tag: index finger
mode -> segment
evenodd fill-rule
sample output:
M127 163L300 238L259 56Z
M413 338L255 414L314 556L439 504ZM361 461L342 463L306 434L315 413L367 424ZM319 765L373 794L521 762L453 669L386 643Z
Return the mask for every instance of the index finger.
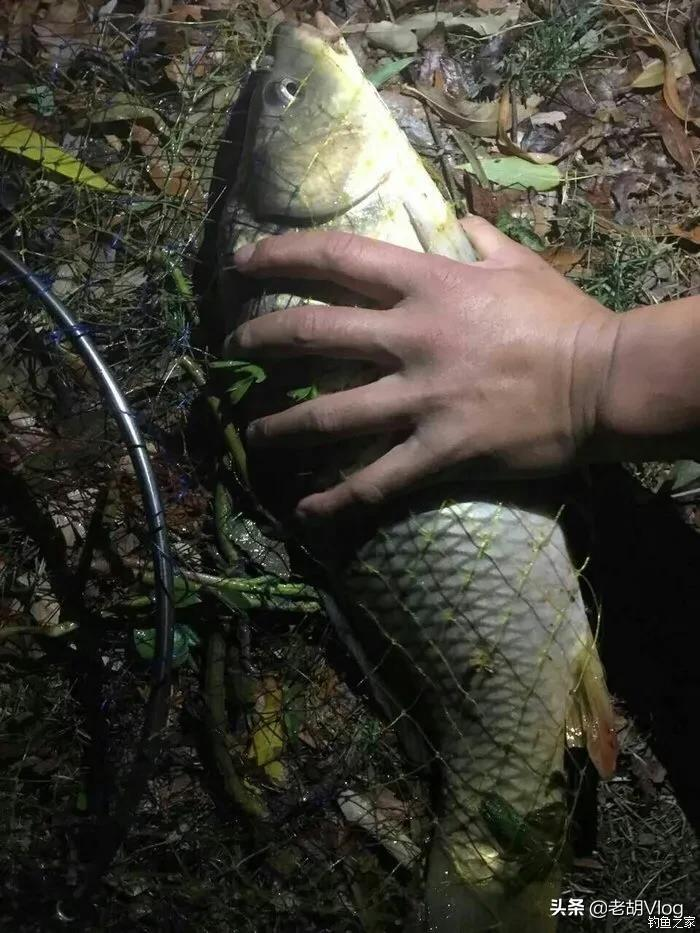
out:
M305 231L272 236L242 247L233 256L234 265L243 273L255 276L288 277L332 282L342 287L373 299L388 307L393 305L416 290L420 277L420 267L425 254L367 237L336 231Z
M400 345L402 332L401 324L393 311L318 305L309 304L269 313L240 325L227 340L226 353L241 352L251 355L279 357L314 355L370 361L382 364L395 365L399 358L395 349Z

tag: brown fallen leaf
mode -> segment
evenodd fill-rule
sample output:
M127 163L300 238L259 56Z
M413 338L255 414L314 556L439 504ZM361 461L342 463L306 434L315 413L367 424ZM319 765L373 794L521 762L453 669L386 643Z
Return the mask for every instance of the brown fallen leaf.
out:
M160 146L159 136L139 124L134 123L130 130L130 140L139 146L144 156L148 158L161 159L163 156L163 152Z
M181 22L190 19L194 21L202 21L203 10L201 6L196 6L192 4L185 4L171 10L167 15L167 18L172 21Z
M45 24L58 29L62 26L70 25L74 24L79 17L80 12L80 5L78 0L59 0L59 2L51 3L46 14Z
M191 46L179 55L174 55L164 68L167 77L180 88L184 87L193 79L201 79L211 72L220 62L219 53L209 52L205 46Z
M579 265L587 253L587 249L575 248L571 248L563 246L554 246L548 248L540 254L551 266L559 272L566 275Z
M9 9L3 10L2 23L4 31L3 39L8 50L15 53L21 52L23 43L28 39L31 34L32 26L40 6L40 0L22 0L10 5Z
M517 103L511 100L510 88L506 86L503 90L498 104L497 127L496 139L499 150L505 154L519 157L536 164L544 165L556 163L561 157L548 153L527 152L513 140L511 136L512 129L517 126L522 116L519 115Z
M652 124L659 132L667 152L686 172L692 172L695 167L695 162L687 133L682 123L665 104L657 103L650 107L649 112Z
M696 226L688 230L683 229L680 225L672 225L668 228L670 234L693 243L693 244L700 245L700 226Z
M172 166L167 163L155 161L149 164L147 171L150 178L157 188L170 197L180 198L196 209L204 210L205 204L205 198L195 173L191 167L177 164Z
M700 3L695 0L691 7L688 24L687 34L688 48L695 65L700 67Z
M168 14L172 7L172 0L146 0L144 7L139 17L141 21L149 21L160 16L164 16Z
M179 198L187 202L189 206L197 210L205 210L206 200L195 171L189 166L181 163L169 163L156 135L139 124L133 124L130 133L130 139L138 145L147 161L146 170L149 178L158 190L171 197Z
M666 66L664 60L656 58L645 63L631 82L631 89L640 89L663 87ZM676 79L680 78L695 72L695 65L689 53L682 49L674 57L672 66Z
M664 98L670 110L683 122L692 122L700 126L700 114L691 114L690 108L685 106L681 100L678 87L679 78L676 77L674 62L676 50L674 45L662 38L655 37L648 40L662 49L665 65L663 92Z
M664 61L663 95L667 105L674 115L684 122L692 122L700 126L700 114L691 114L689 107L685 106L681 100L678 87L677 61L680 51L674 43L656 33L650 33L647 21L638 13L639 8L625 0L610 0L611 5L635 30L637 42L642 45L652 46L661 50Z
M467 102L457 105L452 103L440 89L420 90L409 85L401 85L401 93L419 100L424 103L434 111L448 124L462 128L472 135L483 137L496 137L498 122L498 104L494 102L475 103Z
M470 212L484 218L494 225L503 211L524 198L524 192L505 188L494 191L489 190L481 186L468 172L463 172L463 182Z

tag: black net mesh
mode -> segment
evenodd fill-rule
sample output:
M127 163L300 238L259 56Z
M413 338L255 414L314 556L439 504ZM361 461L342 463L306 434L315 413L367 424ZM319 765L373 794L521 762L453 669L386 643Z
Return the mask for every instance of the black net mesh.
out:
M691 834L670 795L653 805L625 785L598 788L582 744L601 711L582 685L590 671L597 606L584 613L575 569L551 520L503 510L425 512L414 524L397 522L367 544L330 604L316 587L318 566L304 545L277 540L274 524L247 489L231 403L256 385L256 367L230 368L212 356L200 322L215 257L206 236L223 203L222 143L250 62L262 49L275 11L253 3L33 3L0 5L0 238L67 307L105 361L136 415L161 489L172 547L176 607L171 708L161 754L116 860L84 897L73 897L100 854L105 826L129 783L149 689L148 667L155 650L152 553L137 478L112 416L73 344L15 274L3 269L0 309L0 704L1 915L12 930L36 930L73 919L108 930L418 930L424 919L425 859L438 818L443 848L427 874L429 891L460 874L469 889L489 871L499 888L475 899L516 929L528 909L548 928L551 897L640 897L646 888L626 876L620 850L651 822L669 847L656 877L682 892ZM508 646L518 615L531 610L546 634L522 668ZM509 579L502 570L504 539L525 554ZM579 856L578 874L558 879L561 855ZM595 856L596 799L603 801L602 853ZM441 929L472 929L463 925L448 910ZM554 737L551 753L536 743L548 726ZM663 782L652 759L646 759L651 786ZM643 760L646 746L633 736L629 753ZM584 697L577 713L567 703L578 689ZM554 676L546 665L556 653L563 659ZM564 752L566 727L575 750Z

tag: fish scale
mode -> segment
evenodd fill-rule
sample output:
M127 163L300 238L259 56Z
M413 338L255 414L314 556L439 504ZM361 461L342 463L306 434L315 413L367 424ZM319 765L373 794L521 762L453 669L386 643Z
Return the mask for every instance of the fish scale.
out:
M320 563L327 566L339 633L355 656L411 760L441 765L440 794L427 866L426 889L429 928L438 933L542 933L554 927L548 900L557 895L566 830L564 760L566 744L586 745L601 775L613 773L615 749L612 707L561 522L561 503L535 500L532 487L513 485L478 489L464 481L449 485L449 497L440 498L437 479L378 516L357 542L338 524L334 541L311 545ZM310 301L366 305L368 300L314 283L263 282L259 292L235 305L230 298L241 290L229 260L233 250L273 233L308 229L349 231L462 262L475 261L475 253L452 211L341 37L282 23L256 73L237 180L226 199L219 231L219 299L210 311L216 333L230 334L243 321ZM262 502L282 518L300 497L333 484L390 450L394 439L379 435L274 457L260 453L251 474ZM323 394L370 381L379 374L374 366L355 361L311 360L272 367L267 380L251 388L238 409L240 424L290 405L289 390L311 383Z
M347 596L372 618L384 637L399 648L431 684L440 704L431 739L444 768L443 805L436 847L448 851L459 876L477 887L496 882L517 887L518 865L506 864L480 814L484 796L496 787L500 796L520 813L528 814L562 801L563 779L552 786L552 776L563 772L565 716L583 669L582 663L592 651L592 638L581 597L577 575L570 560L560 525L548 515L476 502L461 502L411 516L386 528L365 546L342 576ZM441 920L433 915L434 929L460 929L458 905ZM487 899L483 917L472 907L469 913L471 923L488 925L495 918ZM550 890L546 885L533 930L552 924L541 916ZM527 736L527 755L519 750ZM524 914L519 911L515 924L523 923Z

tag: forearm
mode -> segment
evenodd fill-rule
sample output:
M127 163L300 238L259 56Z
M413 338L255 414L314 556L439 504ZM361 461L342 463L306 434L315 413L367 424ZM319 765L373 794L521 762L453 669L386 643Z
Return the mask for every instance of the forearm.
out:
M700 456L700 298L688 298L660 305L635 309L622 316L599 402L597 423L591 448L591 460L661 460Z

